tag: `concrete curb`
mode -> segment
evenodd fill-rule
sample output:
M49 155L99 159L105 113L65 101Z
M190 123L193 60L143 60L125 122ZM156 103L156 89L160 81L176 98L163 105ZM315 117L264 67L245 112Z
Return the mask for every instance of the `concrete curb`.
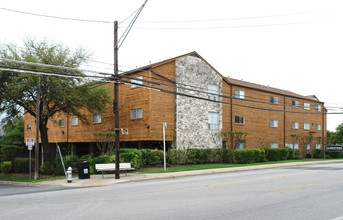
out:
M327 160L323 161L319 161L297 162L291 162L272 164L260 165L252 166L232 167L226 168L208 169L202 170L186 171L169 173L149 174L144 174L130 173L126 176L127 175L122 175L120 179L115 179L114 174L107 174L102 180L102 175L91 175L91 179L83 179L73 178L72 183L67 183L66 179L51 181L46 181L35 183L18 182L8 181L0 181L0 184L12 185L25 186L48 187L83 187L100 186L117 184L133 182L153 180L162 179L172 179L189 176L206 175L212 174L245 171L264 169L268 169L284 167L289 167L307 165L321 164L338 163L343 163L343 160Z

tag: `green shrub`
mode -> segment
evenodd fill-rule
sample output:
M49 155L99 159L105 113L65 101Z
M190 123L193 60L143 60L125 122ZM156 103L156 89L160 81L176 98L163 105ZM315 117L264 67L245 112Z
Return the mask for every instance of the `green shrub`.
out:
M313 149L312 153L313 151L313 158L323 158L324 156L324 150L322 149Z
M188 159L187 158L187 150L185 149L169 149L167 153L167 162L172 165L183 165L187 164Z
M125 163L131 163L131 167L138 169L142 167L142 153L140 150L133 148L123 148L121 149L120 150L120 162Z
M164 152L161 150L153 149L155 150L147 149L143 149L142 151L141 149L142 155L142 166L145 167L157 166L161 166L163 165L164 157Z
M25 173L29 172L29 164L30 159L28 158L15 158L12 165L13 172L18 173ZM31 159L31 171L34 170L35 159Z
M55 163L53 162L45 162L41 164L40 168L40 172L43 174L53 174L54 170Z
M266 155L266 159L269 161L287 160L289 156L289 150L286 148L265 148Z
M327 152L326 154L326 158L343 158L343 152Z
M2 173L6 173L7 174L11 172L12 168L12 162L10 161L5 161L1 163L1 167L0 168Z
M112 157L108 155L99 155L99 156L92 158L88 158L87 162L89 162L90 173L93 174L97 173L97 171L95 169L95 164L112 163L116 162L111 160L113 160L113 157Z
M1 148L2 153L6 156L7 159L13 161L14 158L17 153L24 150L24 147L20 146L12 145L2 145Z
M234 159L236 162L237 163L242 164L251 163L255 163L260 161L261 160L261 156L263 153L264 152L260 149L254 148L245 148L247 149L242 149L234 150L233 153Z
M40 172L43 174L64 175L65 175L62 163L60 157L56 157L55 160L42 163L40 167ZM72 156L66 155L68 156L63 156L63 160L65 167L65 169L68 169L68 167L72 167L73 171L73 172L77 172L77 164L80 160L78 156Z

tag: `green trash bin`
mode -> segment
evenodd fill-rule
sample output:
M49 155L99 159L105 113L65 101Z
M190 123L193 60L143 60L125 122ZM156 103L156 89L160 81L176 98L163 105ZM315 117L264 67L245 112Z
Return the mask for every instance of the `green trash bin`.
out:
M77 163L78 171L78 178L81 179L86 179L90 178L89 162L85 161L84 161Z

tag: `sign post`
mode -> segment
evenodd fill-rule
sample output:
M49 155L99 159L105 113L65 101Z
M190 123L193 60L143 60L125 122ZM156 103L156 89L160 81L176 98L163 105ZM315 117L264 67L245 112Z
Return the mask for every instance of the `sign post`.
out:
M33 138L26 138L26 141L25 141L27 148L28 146L29 154L29 178L31 181L31 152L33 148L33 147L35 144L35 139Z
M164 155L164 171L166 171L166 153L165 138L165 128L167 127L167 123L165 121L163 124L163 141Z

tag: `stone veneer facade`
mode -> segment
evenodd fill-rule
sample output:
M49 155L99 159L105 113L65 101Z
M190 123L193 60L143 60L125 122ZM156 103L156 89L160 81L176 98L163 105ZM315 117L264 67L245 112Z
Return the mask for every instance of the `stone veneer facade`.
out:
M215 139L213 135L214 134L222 130L222 103L214 102L194 98L178 95L176 95L176 146L178 149L191 148L211 148L220 147L222 143L220 138ZM201 59L195 56L188 56L176 60L176 69L175 73L176 77L176 85L179 87L184 87L196 90L208 91L208 85L210 84L219 86L219 91L221 95L223 78L206 63ZM208 128L208 112L217 112L219 120L219 129L213 130ZM178 88L177 92L185 94L204 98L208 100L208 94Z

